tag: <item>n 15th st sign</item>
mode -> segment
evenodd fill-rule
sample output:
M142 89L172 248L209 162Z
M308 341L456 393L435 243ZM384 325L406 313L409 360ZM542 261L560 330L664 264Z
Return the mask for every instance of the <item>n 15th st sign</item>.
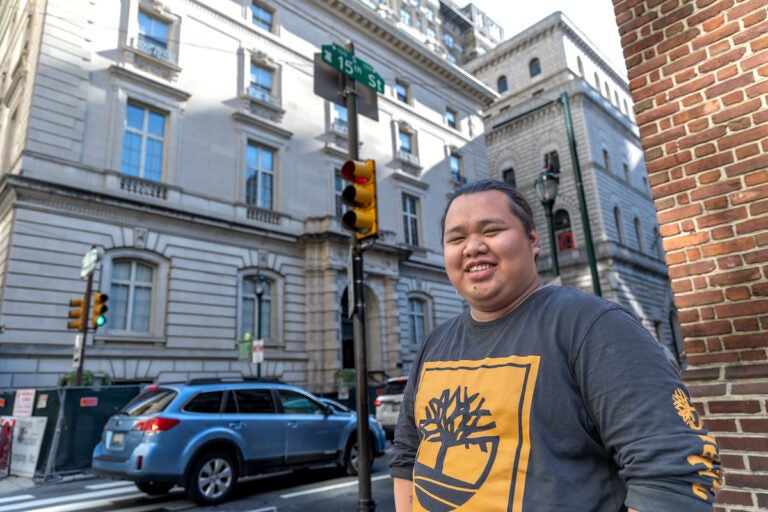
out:
M377 92L382 94L385 92L384 85L384 80L373 69L371 65L356 57L355 55L336 45L322 45L321 52L322 61L349 77Z

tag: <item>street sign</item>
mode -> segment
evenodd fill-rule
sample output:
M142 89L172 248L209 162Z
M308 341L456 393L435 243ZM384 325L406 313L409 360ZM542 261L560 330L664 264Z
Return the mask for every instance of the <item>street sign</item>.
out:
M252 363L263 363L264 359L264 339L253 339L252 354Z
M344 93L346 77L339 71L322 61L321 53L314 53L314 93L332 102L342 106L346 106L346 98ZM378 122L378 109L377 102L378 94L373 90L366 87L357 88L358 102L358 114Z
M372 66L341 47L334 44L335 45L322 45L321 50L322 61L349 77L355 80L361 84L381 94L385 93L384 80L375 71Z
M89 276L95 269L97 264L100 260L100 251L96 248L92 248L85 254L82 260L81 267L80 277L83 279Z

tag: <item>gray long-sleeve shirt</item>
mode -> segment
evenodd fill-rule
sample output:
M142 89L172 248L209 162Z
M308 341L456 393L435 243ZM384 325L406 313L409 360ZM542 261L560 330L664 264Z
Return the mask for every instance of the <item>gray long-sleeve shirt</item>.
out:
M550 510L617 512L626 506L648 512L711 512L714 488L719 485L719 461L716 443L707 433L675 368L668 362L660 346L635 318L616 304L568 288L548 287L539 290L509 314L488 323L474 322L468 312L438 327L428 336L410 375L396 432L391 469L392 476L414 480L414 510L500 510L534 512Z

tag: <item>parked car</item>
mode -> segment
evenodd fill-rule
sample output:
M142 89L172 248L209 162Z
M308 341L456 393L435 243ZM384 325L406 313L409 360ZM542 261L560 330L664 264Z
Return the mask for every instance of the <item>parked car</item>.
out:
M376 419L380 422L385 432L388 439L393 439L404 391L408 378L405 376L402 377L389 378L374 402Z
M147 388L107 421L100 443L95 447L92 458L92 472L97 476L133 481L140 490L151 495L165 494L176 484L185 487L188 497L200 505L213 505L226 500L239 478L276 471L334 464L351 475L358 474L357 417L355 411L339 412L309 392L291 385L267 382L208 382L154 385ZM384 452L385 434L376 421L369 418L371 453L378 457Z

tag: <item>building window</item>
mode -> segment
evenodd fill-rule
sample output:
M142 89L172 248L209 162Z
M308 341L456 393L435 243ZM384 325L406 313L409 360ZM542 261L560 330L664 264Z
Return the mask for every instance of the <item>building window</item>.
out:
M258 2L253 1L251 5L252 21L253 24L267 31L271 32L273 28L274 15L273 11Z
M427 37L431 40L435 40L436 38L436 34L435 30L431 27L427 27L426 31Z
M243 277L242 283L241 306L241 320L240 331L242 336L246 333L251 333L255 339L273 339L272 330L272 290L275 283L259 274ZM259 317L259 301L261 305L261 314Z
M466 183L466 179L462 172L462 160L460 155L454 154L453 153L449 155L449 163L451 175L453 182L459 185Z
M425 304L424 300L411 298L408 301L409 332L411 340L414 345L419 346L423 343L426 330Z
M400 9L400 19L401 23L402 23L409 26L411 25L411 14L408 10L404 9Z
M398 79L395 84L395 90L396 98L400 101L405 103L409 103L409 86Z
M555 173L555 174L559 173L561 169L559 161L559 156L557 151L550 151L544 155L544 169L548 172Z
M435 14L433 9L428 7L424 7L423 9L426 19L430 21L435 21Z
M631 183L631 175L629 166L626 163L622 163L622 167L624 175L625 180L629 183Z
M578 72L580 76L584 76L584 69L582 60L580 56L578 57L577 58L577 64Z
M451 109L446 109L445 114L445 120L447 125L452 128L456 129L457 127L457 115L455 111Z
M342 198L342 193L348 184L348 182L342 178L340 169L334 169L334 206L335 216L340 219L345 214L345 207Z
M269 210L273 210L274 168L274 158L275 154L274 150L267 148L249 141L247 148L246 161L246 204Z
M418 199L412 196L403 193L402 198L402 210L404 233L404 240L406 244L414 246L419 246L418 225Z
M347 137L348 131L348 112L346 107L335 103L332 103L332 127L334 132Z
M445 57L447 61L453 64L456 64L456 58L453 54L449 53Z
M598 92L600 92L600 80L599 76L597 72L595 72L594 75L595 86Z
M446 47L450 49L454 48L454 41L453 37L449 34L445 33L443 36L443 41Z
M248 95L261 101L271 104L275 102L274 87L274 70L256 62L252 62L250 72L250 81Z
M645 251L643 240L642 231L642 227L639 218L635 217L634 222L635 237L636 239L638 250L639 252L644 253Z
M139 11L139 41L140 45L139 49L148 53L155 54L152 48L157 48L160 54L169 49L169 45L170 23L149 14L143 11Z
M516 188L516 179L515 172L513 168L508 168L502 172L502 180L506 183Z
M615 226L617 234L617 240L620 245L625 245L624 237L624 233L622 221L621 213L618 207L614 207L614 218Z
M166 124L166 114L134 103L128 102L127 107L121 167L121 173L153 181L161 181L163 168Z
M507 77L504 74L497 79L497 91L500 93L506 92L508 89Z
M151 329L151 323L152 301L154 285L154 268L142 262L131 260L114 260L112 264L110 294L110 308L108 330L113 331L124 331L142 333L149 333Z
M541 73L541 67L540 60L537 58L533 58L529 63L529 74L531 78Z
M610 173L612 173L612 167L610 155L609 151L607 149L603 149L602 151L603 155L604 163L605 170Z
M400 131L398 135L399 137L399 151L404 153L413 154L413 143L412 145L413 138L413 134L406 132Z

